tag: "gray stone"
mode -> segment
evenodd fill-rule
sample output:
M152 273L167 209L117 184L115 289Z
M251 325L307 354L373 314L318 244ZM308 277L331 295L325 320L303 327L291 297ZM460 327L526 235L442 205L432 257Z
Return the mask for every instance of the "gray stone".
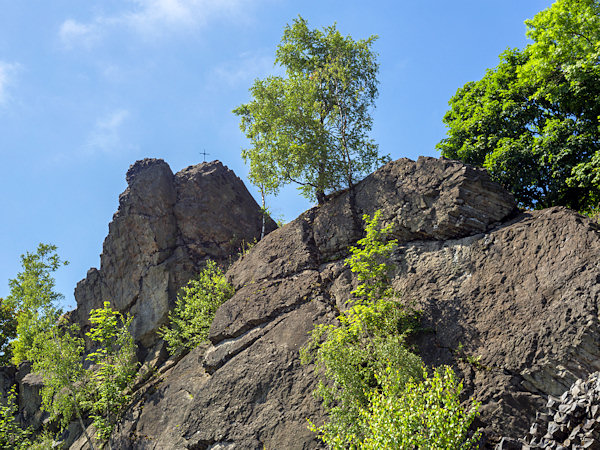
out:
M156 329L165 323L169 311L173 307L178 290L196 273L208 257L225 264L242 242L252 242L260 237L263 216L258 206L238 177L218 161L191 166L174 175L164 160L144 159L131 166L126 176L128 187L119 199L119 208L109 226L109 233L104 243L100 270L92 268L76 288L77 309L71 318L87 327L90 310L101 307L104 301L110 301L113 308L132 315L133 319L131 330L135 340L145 348L151 348L157 341ZM265 227L268 233L277 226L269 218Z
M363 235L361 216L382 209L383 224L392 224L399 245L394 254L393 288L402 293L401 300L414 305L423 312L423 332L414 342L427 365L452 364L463 380L466 395L473 395L482 403L480 420L488 448L526 435L537 413L554 396L561 396L576 380L600 369L600 327L596 305L600 294L600 243L597 224L563 207L516 214L514 201L501 187L491 182L484 171L443 159L422 158L417 161L401 160L388 164L359 183L353 191L332 196L324 205L311 209L286 226L269 234L226 272L237 293L219 308L209 334L210 347L195 349L145 387L113 437L113 448L208 448L220 445L234 445L238 448L323 448L306 426L306 418L319 424L325 419L319 403L311 394L316 384L312 366L301 366L298 354L315 323L333 323L357 279L343 264L349 246ZM181 249L181 262L212 247L198 242L192 231L182 232L176 215L177 243L190 236ZM548 437L568 436L576 419L568 417L563 427L553 423ZM183 278L189 264L182 262L180 266L166 264L168 276ZM460 343L465 354L477 357L481 365L476 367L456 354ZM102 287L103 276L91 273L90 284ZM161 278L153 275L151 285L162 292ZM539 424L540 434L549 429L547 421ZM171 253L165 252L162 264L171 261ZM557 448L557 441L548 442L545 448Z

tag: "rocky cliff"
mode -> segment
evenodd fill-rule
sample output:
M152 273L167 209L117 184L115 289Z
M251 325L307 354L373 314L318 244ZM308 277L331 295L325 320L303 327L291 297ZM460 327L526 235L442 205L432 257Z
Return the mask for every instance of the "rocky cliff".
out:
M165 323L169 310L173 307L178 289L198 272L207 257L226 265L244 243L250 243L260 238L263 213L240 179L230 170L217 161L187 167L174 175L166 162L156 159L144 159L131 166L126 176L128 186L119 199L119 208L109 226L109 233L104 242L100 269L92 268L75 289L77 308L72 317L86 327L90 310L101 307L104 301L110 301L113 308L133 316L132 332L136 341L146 350L159 340L155 330ZM277 226L268 218L266 225L267 233Z
M519 213L511 196L490 180L484 171L445 159L421 158L416 162L404 159L390 163L363 180L353 191L340 194L265 237L250 252L231 266L227 273L237 293L218 310L210 332L209 343L160 368L157 377L142 387L112 439L113 448L156 449L178 448L201 449L312 449L322 447L307 428L306 418L318 423L323 420L323 411L311 394L316 384L311 366L300 365L298 352L315 324L333 321L357 282L344 263L348 247L363 235L361 216L381 209L384 224L393 223L393 235L401 242L393 257L396 268L392 285L403 294L401 301L410 302L423 311L423 329L417 343L422 357L429 365L452 364L464 380L467 392L482 402L480 421L487 449L525 436L550 396L560 397L578 379L600 369L600 325L598 321L600 242L597 226L588 219L563 208ZM110 230L115 237L120 226L141 231L140 243L121 245L106 243L99 277L93 270L77 291L125 293L124 307L139 315L139 329L147 330L146 316L138 312L157 287L164 297L173 281L188 278L199 260L209 255L225 258L231 246L218 250L188 230L211 230L211 223L194 228L198 215L182 226L183 209L171 214L182 197L179 185L157 198L151 209L136 213L127 206L144 184L159 187L169 176L160 163L137 163L157 170L137 187L134 175ZM78 294L78 310L89 310L88 299L98 297ZM144 226L136 225L137 215L154 218ZM116 275L118 267L127 267L128 279ZM164 228L170 230L165 238L154 235ZM149 275L160 266L162 278ZM227 246L226 238L210 240ZM181 262L176 249L187 256ZM138 332L142 341L150 334ZM214 227L228 229L232 224ZM82 448L80 441L71 448Z

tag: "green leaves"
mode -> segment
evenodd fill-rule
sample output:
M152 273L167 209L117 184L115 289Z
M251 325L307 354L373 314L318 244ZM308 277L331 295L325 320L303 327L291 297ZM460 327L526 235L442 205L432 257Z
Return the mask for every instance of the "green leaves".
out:
M0 297L0 365L6 365L10 364L12 355L11 346L11 342L17 335L17 312L14 304Z
M16 417L18 410L18 406L16 402L16 390L14 385L9 391L5 399L0 398L0 450L25 450L31 447L32 443L29 439L31 432L30 430L25 430L20 427Z
M358 242L358 246L350 248L351 255L346 262L358 277L359 284L348 303L351 307L338 315L338 325L316 325L307 344L301 351L302 363L314 363L319 382L315 394L322 399L328 418L322 426L318 427L311 423L310 428L332 449L466 449L474 448L479 438L478 433L469 436L470 425L477 414L478 402L471 401L467 412L461 407L460 396L463 384L457 382L452 369L448 367L434 372L432 378L428 375L419 356L411 352L405 339L419 328L420 314L404 307L394 297L395 293L390 285L389 273L391 269L389 259L396 245L396 240L387 240L392 227L380 225L380 210L371 218L364 216L366 236Z
M401 450L424 449L467 449L476 448L480 435L479 431L469 436L469 428L478 413L479 402L471 401L466 412L461 403L462 383L457 381L452 369L446 366L434 371L431 377L424 371L422 381L414 381L404 382L403 375L389 366L383 376L379 378L382 388L380 392L372 392L370 396L370 409L362 411L362 417L369 431L359 447L366 450L389 448ZM399 386L405 386L399 392Z
M104 302L104 308L92 310L90 314L90 321L94 327L86 334L99 346L96 350L88 355L87 359L94 364L89 374L88 391L92 393L89 403L98 437L102 440L108 439L124 407L129 403L130 395L127 390L131 385L136 374L138 366L135 355L136 347L128 329L131 323L131 317L124 319L120 312L112 310L109 302Z
M64 296L54 291L55 283L52 273L62 266L67 265L67 261L62 261L56 252L57 246L40 243L36 253L27 253L21 256L23 271L17 274L17 278L9 280L10 294L5 301L8 308L17 311L16 339L11 342L12 352L12 362L17 365L24 360L30 359L29 354L33 347L35 337L50 329L56 322L62 311L56 306L56 302Z
M44 382L41 391L43 409L50 413L52 419L57 419L63 427L67 426L73 416L79 413L80 405L85 400L84 387L86 376L83 366L84 343L82 338L78 337L79 331L77 326L64 324L54 324L48 329L36 335L28 357L32 362L33 372L42 375Z
M92 310L90 314L91 329L88 335L96 347L85 359L93 364L90 369L84 369L84 358L85 346L78 326L67 322L56 303L62 296L54 291L55 283L51 273L67 263L61 261L53 245L40 244L35 254L27 253L21 257L23 270L14 280L10 280L11 293L9 297L0 303L0 312L6 315L0 317L0 324L7 333L3 337L12 336L13 311L17 311L16 338L10 343L14 351L13 361L18 362L25 359L31 360L33 372L42 376L44 381L41 391L43 409L64 428L76 416L91 448L94 448L83 421L84 410L91 410L98 437L102 439L107 439L118 416L130 398L126 391L137 371L134 340L128 330L131 319L125 320L120 313L111 309L109 302L105 302L103 308ZM4 410L0 410L0 414L9 414Z
M362 411L369 408L369 393L379 389L378 377L382 377L388 367L394 367L405 383L412 378L418 378L422 371L422 360L408 350L404 340L418 327L419 313L406 309L394 299L386 297L394 294L388 283L390 267L387 261L397 242L393 241L385 242L392 227L380 227L380 214L378 210L372 219L365 215L366 236L358 242L359 247L349 249L352 255L346 262L354 273L358 274L359 284L349 303L350 307L338 316L339 325L321 325L316 327L307 346L300 352L303 363L313 362L320 380L316 393L323 401L329 420L321 427L312 426L313 431L317 432L322 440L334 448L346 448L362 441L367 431L361 418Z
M376 36L357 41L341 35L334 25L321 30L310 30L305 20L300 17L285 27L283 39L276 52L276 62L285 68L286 76L256 80L250 90L254 100L237 108L233 112L241 117L240 127L253 144L250 148L242 150L243 161L250 162L250 180L267 194L276 194L282 185L295 182L305 197L322 201L326 192L338 190L345 186L351 187L356 180L387 159L379 157L377 147L367 136L373 124L369 112L377 95L377 80L378 64L371 48Z
M386 242L387 236L392 230L392 224L385 227L380 226L381 211L377 210L372 219L367 215L363 215L366 236L357 242L359 247L351 247L349 250L351 254L346 263L357 276L359 284L357 288L352 292L355 303L367 304L382 298L391 296L393 293L389 285L389 274L391 267L387 262L397 245L397 240L390 240Z
M600 147L600 2L596 0L559 0L527 22L527 35L534 41L523 50L508 50L500 55L500 63L479 81L467 83L449 102L451 108L444 117L444 122L448 127L448 136L437 145L443 156L485 167L495 179L512 192L521 206L540 208L561 204L584 212L597 208L600 197L600 185L597 178Z
M185 349L192 349L207 339L209 329L217 309L224 302L233 296L234 290L225 277L222 271L213 260L208 260L205 267L201 272L197 279L190 280L177 298L176 305L169 315L169 325L161 327L159 334L168 344L168 350L172 355Z

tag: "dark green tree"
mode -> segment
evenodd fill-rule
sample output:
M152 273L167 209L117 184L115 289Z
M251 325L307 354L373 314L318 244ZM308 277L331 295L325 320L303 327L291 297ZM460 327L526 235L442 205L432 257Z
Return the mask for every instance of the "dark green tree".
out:
M510 49L500 55L500 63L496 68L488 70L482 79L463 86L449 102L451 108L444 117L444 122L448 127L448 135L437 146L443 156L485 167L493 177L511 191L522 206L540 208L556 205L564 205L580 211L597 210L600 196L600 2L596 0L558 0L550 7L526 22L528 36L533 42L523 50Z
M10 302L0 297L0 365L6 365L10 364L12 356L11 345L11 341L16 337L17 329L17 312L15 306Z
M250 90L254 100L235 109L234 113L241 117L241 129L251 141L251 147L242 151L242 156L246 162L250 162L250 180L261 189L262 194L277 193L281 186L293 182L298 184L303 195L322 203L326 193L351 186L361 177L387 159L378 156L378 146L367 136L372 126L371 110L378 94L377 85L378 63L371 47L377 36L357 41L340 33L335 25L319 30L310 30L305 19L300 17L285 27L282 41L276 52L276 62L285 69L286 77L272 76L255 82Z

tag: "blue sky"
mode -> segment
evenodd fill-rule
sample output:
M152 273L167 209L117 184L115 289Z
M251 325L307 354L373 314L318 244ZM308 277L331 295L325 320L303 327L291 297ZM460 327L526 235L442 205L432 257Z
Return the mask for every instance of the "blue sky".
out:
M356 39L379 35L374 48L380 58L380 94L375 112L372 137L391 158L437 156L434 146L446 134L442 121L450 97L466 82L481 78L487 68L496 66L498 54L508 47L523 47L527 44L523 21L551 5L551 0L435 0L431 1L277 0L30 0L26 1L0 0L0 206L4 216L0 226L0 297L8 295L8 282L20 269L19 256L26 251L34 251L40 241L57 245L61 256L72 263L56 273L57 289L65 295L64 308L74 308L73 289L91 267L98 267L102 244L121 192L126 188L125 173L133 161L146 157L163 158L174 172L201 161L203 149L245 179L247 171L239 152L247 143L231 110L249 99L248 89L254 80L275 73L274 53L285 25L301 14L314 29L337 23L338 29ZM268 201L275 217L289 221L311 205L291 187Z

